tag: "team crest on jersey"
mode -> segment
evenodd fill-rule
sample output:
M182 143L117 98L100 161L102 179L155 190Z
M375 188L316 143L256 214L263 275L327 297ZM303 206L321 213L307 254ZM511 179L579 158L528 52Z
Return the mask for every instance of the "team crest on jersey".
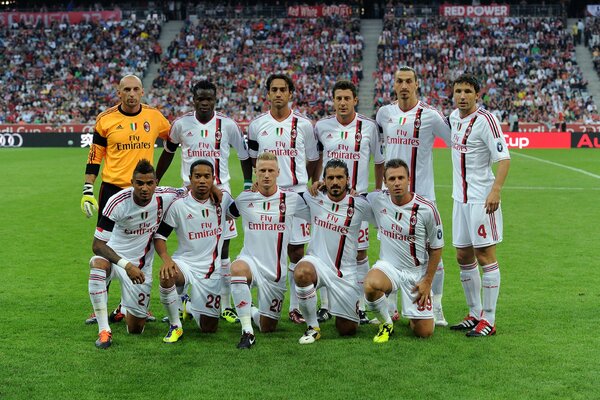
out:
M141 215L142 220L144 220L148 218L149 214L149 212L142 212Z
M282 136L284 133L284 129L282 128L276 128L275 132L277 136Z
M186 219L189 219L187 220L192 219L193 219L193 215L191 213L187 215Z
M137 129L137 123L130 123L130 127L132 131L136 131Z
M410 224L411 226L415 226L417 223L417 219L416 215L412 215L410 219Z
M285 214L286 210L286 204L282 202L281 202L279 206L279 210L281 214Z
M347 212L347 216L351 218L354 214L354 207L348 207Z
M414 123L414 127L415 129L419 129L421 124L420 118L416 118L415 122Z
M203 210L202 211L202 215L204 218L208 218L210 214L209 210L205 209Z
M355 138L356 142L360 142L362 139L362 134L359 132L357 132L355 136Z
M340 131L340 136L342 140L346 140L348 136L348 132L342 131L341 133Z
M208 130L204 129L202 130L200 130L200 137L204 138L208 137Z
M215 139L216 141L220 141L222 137L221 131L219 130L217 130L215 134Z
M339 205L337 204L332 204L331 210L333 211L331 212L337 212L339 209Z
M398 123L400 126L404 125L407 121L407 117L399 117L399 119ZM389 121L390 122L392 122L391 117Z
M220 219L222 214L222 209L220 205L217 205L216 210L216 214L218 219Z
M147 121L145 121L143 125L145 131L148 132L150 131L150 123Z
M269 211L271 206L270 202L264 202L263 205L263 210L268 211Z
M503 150L503 146L502 143L498 142L496 146L497 147L497 151L500 152L504 151Z
M292 129L290 134L291 138L292 139L296 139L297 135L297 131L296 129Z

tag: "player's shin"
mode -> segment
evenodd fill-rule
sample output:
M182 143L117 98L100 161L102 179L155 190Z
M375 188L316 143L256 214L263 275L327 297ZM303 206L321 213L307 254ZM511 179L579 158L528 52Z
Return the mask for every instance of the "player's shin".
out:
M374 301L370 301L364 298L365 306L367 311L373 311L380 322L388 324L392 324L393 322L391 317L388 311L388 302L386 297L387 296L383 295Z
M160 286L159 290L160 292L160 301L164 306L171 326L183 327L179 315L179 305L180 299L176 289L175 285L172 286L167 288Z
M305 319L307 326L313 327L320 327L317 318L317 302L316 289L312 283L305 287L297 286L297 293L299 305L300 310Z
M105 330L110 331L108 320L107 302L107 298L106 271L102 269L91 268L88 283L89 295L97 319L99 332Z
M476 261L471 264L465 265L460 265L460 277L469 310L471 316L477 319L481 318L481 311L482 307L481 302L481 279L478 268L477 262Z
M501 280L499 267L497 262L490 264L482 267L483 273L482 281L483 289L483 311L482 318L489 322L492 327L495 323L495 318L496 306L499 293L500 282Z
M252 301L250 289L247 283L247 278L243 276L231 276L231 291L235 307L242 327L242 331L254 334L252 326L251 307L251 303Z

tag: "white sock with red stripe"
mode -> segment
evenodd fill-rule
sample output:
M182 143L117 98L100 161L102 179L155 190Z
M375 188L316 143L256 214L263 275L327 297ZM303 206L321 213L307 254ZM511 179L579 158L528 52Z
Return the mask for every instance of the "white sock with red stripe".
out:
M477 319L481 319L481 311L482 307L481 302L481 278L479 272L477 261L474 261L473 263L465 265L460 265L460 277L469 310L471 316Z
M329 310L329 303L328 290L326 287L322 287L318 290L320 297L320 308L323 308Z
M231 277L230 270L231 264L230 258L225 259L221 259L221 311L227 308L231 308Z
M290 297L289 311L292 311L294 309L298 309L299 307L298 299L297 295L295 282L294 277L294 271L297 263L290 263L288 267L288 271L287 276L289 285Z
M164 306L168 316L170 325L175 325L179 327L183 327L179 315L179 305L181 301L179 296L175 285L167 288L161 286L159 287L160 299L161 302Z
M364 286L364 281L367 274L369 270L369 262L368 258L366 258L357 261L357 282L361 289L361 292ZM364 297L361 296L359 299L359 310L365 311L365 306Z
M386 297L387 296L383 295L374 301L369 301L364 297L364 301L367 311L374 311L377 318L381 323L385 323L392 324L393 322L389 313L388 308L388 302Z
M238 317L240 321L243 332L248 332L254 334L252 326L251 307L252 299L250 289L245 276L231 276L231 291Z
M88 283L89 294L98 325L99 333L103 330L111 331L108 320L107 302L108 298L106 280L106 271L102 269L91 268L90 271Z
M495 316L497 300L499 295L499 289L501 280L499 267L497 262L483 266L482 265L483 274L482 278L483 290L483 312L482 317L493 326L495 323Z
M436 272L433 279L432 286L432 291L433 307L441 307L441 300L443 293L443 287L445 275L444 265L441 259L437 267Z
M311 282L311 284L305 287L297 287L297 292L299 304L299 308L308 326L315 327L320 327L317 318L317 300L316 291L314 286Z

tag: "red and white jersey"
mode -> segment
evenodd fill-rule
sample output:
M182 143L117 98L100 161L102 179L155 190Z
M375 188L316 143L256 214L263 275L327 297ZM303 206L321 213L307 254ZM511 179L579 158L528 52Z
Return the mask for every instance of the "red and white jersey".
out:
M442 222L438 211L434 203L420 195L414 194L412 200L405 205L399 206L393 203L387 191L378 191L367 194L367 198L372 208L378 229L380 241L380 251L379 258L389 263L399 269L412 268L426 268L429 259L428 246L433 249L438 249L444 246Z
M356 260L358 248L358 238L361 225L363 221L372 221L371 207L364 197L347 195L339 202L332 201L325 193L319 192L315 198L306 193L303 196L310 210L311 234L311 239L308 247L307 254L317 257L334 270L339 277L349 274L356 274Z
M368 191L369 179L369 160L372 155L375 164L380 164L384 162L383 149L382 144L379 138L378 128L375 121L357 113L353 121L347 125L342 125L335 115L319 120L314 127L318 143L318 148L323 151L323 167L331 159L335 158L344 160L348 166L350 187L360 193Z
M183 260L193 269L194 273L200 274L207 279L220 267L221 253L226 226L226 219L227 209L233 201L229 193L224 191L222 199L220 204L215 204L210 198L203 201L195 199L189 191L186 196L176 199L167 211L156 236L166 240L171 227L176 231L178 246L172 257Z
M416 106L406 112L401 110L397 102L382 107L377 111L376 120L383 131L383 139L385 147L385 160L396 159L402 159L407 163L410 169L410 190L434 201L435 197L433 167L433 157L432 152L435 136L442 138L449 147L450 145L450 127L446 119L438 110L420 100Z
M287 250L294 216L306 217L309 213L304 201L299 194L289 190L278 188L274 194L267 197L258 192L244 191L236 198L234 203L230 208L230 213L235 217L241 216L244 230L244 245L239 255L251 258L260 269L266 279L277 282L286 277L287 265Z
M213 163L215 172L215 183L221 188L229 189L230 174L228 161L230 154L230 147L235 147L239 160L244 160L249 157L244 137L240 128L234 120L221 113L216 112L213 118L206 124L201 123L196 117L195 111L185 114L174 121L169 133L169 140L174 143L181 144L182 153L181 168L181 176L185 186L189 185L190 166L198 159L208 159Z
M460 118L458 109L453 111L450 116L450 121L452 129L453 194L453 199L463 203L484 203L492 187L495 178L491 166L492 164L501 160L510 159L508 148L498 120L493 114L482 108L478 108L476 111L464 118Z
M95 231L95 238L103 241L121 257L128 260L140 268L147 266L151 268L154 256L153 237L158 228L167 209L175 199L184 192L180 189L176 189L168 187L157 187L151 201L145 206L140 206L133 201L133 188L131 187L119 192L109 198L103 211L103 215Z
M319 156L312 122L300 113L291 110L289 117L280 122L273 118L270 112L262 114L250 122L248 129L248 135L249 153L252 158L257 158L260 153L267 151L277 155L280 172L277 182L280 186L298 192L304 192L309 179L306 168L306 162L318 160Z

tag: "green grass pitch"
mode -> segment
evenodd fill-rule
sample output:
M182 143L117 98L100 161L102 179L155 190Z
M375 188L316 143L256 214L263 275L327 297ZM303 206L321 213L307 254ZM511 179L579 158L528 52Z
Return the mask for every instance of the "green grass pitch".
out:
M401 398L424 399L484 398L501 399L600 399L600 336L597 331L600 306L600 262L596 253L600 237L600 152L596 150L513 150L511 168L503 193L504 241L498 248L502 282L497 314L497 336L470 340L463 335L440 327L429 341L411 338L405 319L396 325L396 332L389 343L377 346L371 342L376 326L363 326L355 338L338 338L331 321L323 325L323 338L313 346L301 346L296 342L305 329L282 318L277 334L257 334L257 344L250 352L235 349L240 334L239 325L220 324L218 334L202 335L187 321L183 340L173 346L161 343L167 328L162 322L149 323L141 336L127 335L124 324L113 324L114 344L107 352L94 348L98 328L82 323L92 309L87 292L88 265L95 221L84 217L79 208L87 149L0 149L0 272L0 399L175 399L202 398L225 399L394 399ZM444 307L447 320L453 324L467 313L451 240L451 164L448 150L435 150L437 201L445 223L446 245L443 257L446 268ZM160 318L165 314L158 298L157 261L151 310ZM162 184L180 185L177 156ZM238 177L232 183L236 195L242 186L237 160L230 167ZM108 306L118 303L119 284L112 285ZM378 246L374 242L369 252L371 264L377 259ZM238 255L241 238L231 246L231 257Z

